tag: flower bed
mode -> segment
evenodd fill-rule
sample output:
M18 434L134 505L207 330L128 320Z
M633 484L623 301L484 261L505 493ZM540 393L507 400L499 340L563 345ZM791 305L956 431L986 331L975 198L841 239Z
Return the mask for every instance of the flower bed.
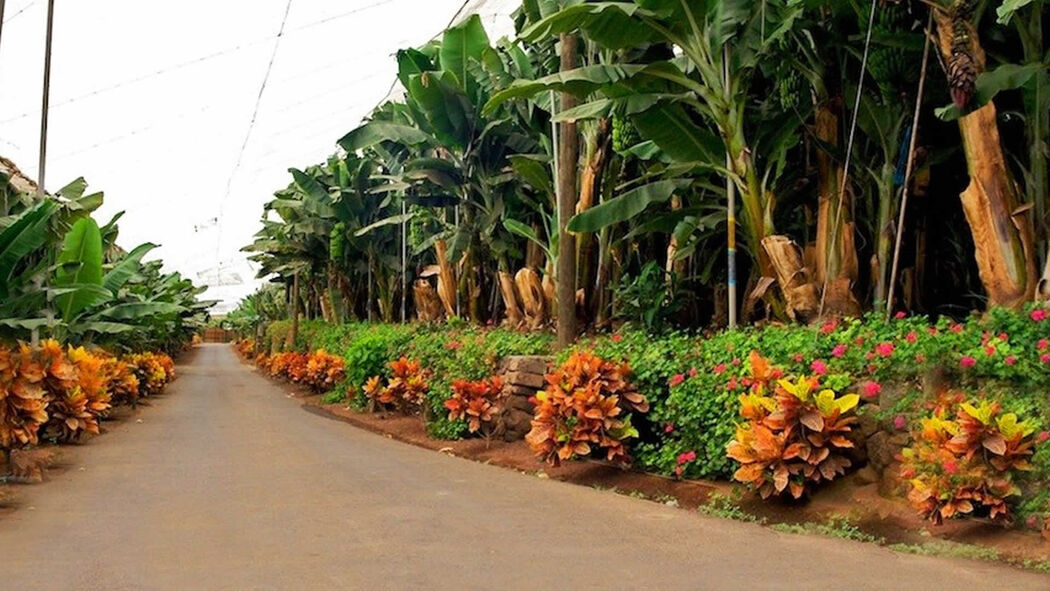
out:
M649 402L649 413L635 414L623 453L644 470L680 478L731 479L742 465L726 452L742 420L740 398L755 385L748 356L757 351L784 375L819 380L822 390L858 395L858 404L849 411L858 417L849 439L859 450L853 457L865 462L864 437L901 442L882 451L880 462L899 472L897 451L912 440L911 431L921 432L921 420L931 413L939 395L949 388L976 404L986 401L1023 418L1037 440L1050 422L1050 319L1041 307L1019 312L997 310L959 322L943 319L932 323L923 317L885 319L878 317L833 321L813 326L769 326L703 336L677 333L654 337L634 329L587 338L557 358L559 365L580 351L631 367L631 385ZM447 412L446 403L454 397L453 382L490 379L501 356L550 353L551 336L454 325L351 325L335 327L305 322L299 346L343 351L347 378L338 390L348 391L359 409L367 403L363 388L367 379L378 375L384 383L392 377L389 364L403 356L418 361L429 376L427 427L432 437L455 438L468 434L467 415ZM1050 507L1041 483L1050 482L1050 453L1038 447L1015 485L1021 494L1010 497L1022 518L1042 517Z

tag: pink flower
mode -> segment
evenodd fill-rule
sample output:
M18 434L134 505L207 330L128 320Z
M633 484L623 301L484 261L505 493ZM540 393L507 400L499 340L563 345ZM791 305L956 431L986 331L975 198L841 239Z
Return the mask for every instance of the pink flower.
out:
M864 384L864 396L867 398L874 398L880 394L882 389L881 384L874 381L870 381Z
M677 477L681 477L683 473L683 471L681 467L680 466L675 468L674 472Z
M691 462L695 460L697 456L695 451L690 451L682 453L678 456L676 461L679 466Z
M618 343L622 341L623 337L621 334L617 333L617 334L612 335L611 339L614 343Z
M735 391L736 390L738 385L735 377L732 377L727 384L727 389L731 391Z
M973 368L976 364L976 359L971 356L963 356L960 360L960 366L967 368Z
M1016 356L1010 355L1004 359L1004 363L1008 366L1012 366L1016 364L1017 360Z
M865 341L864 337L858 337L854 339L855 344L859 345L863 345Z
M795 354L793 358L796 364L797 363L802 363L804 359L803 355L801 354Z
M688 373L689 377L694 377L698 374L698 370L695 368L691 368Z
M876 372L877 368L874 364L870 364L867 366L867 370L869 374L873 374Z
M827 373L827 365L821 360L814 360L811 365L812 371L817 375L822 376Z
M835 320L829 320L822 325L820 331L823 334L830 334L836 330L838 326L838 322Z
M676 374L670 378L669 383L670 387L675 387L683 383L685 379L684 375L679 373L680 374Z
M1048 313L1046 309L1040 308L1036 308L1030 313L1030 317L1033 321L1037 322L1041 322L1047 319Z
M931 327L927 330L931 336L936 336L939 332L937 328L935 327Z
M875 352L879 355L883 357L888 357L892 355L895 350L895 346L889 342L885 342L878 344L875 348Z
M673 432L674 430L674 425L670 423L669 423L664 426L664 433L669 434Z
M841 344L837 344L833 349L831 355L836 358L840 358L844 356L848 348L847 345Z
M925 355L921 353L919 353L915 355L915 362L921 364L921 363L925 363L926 359Z
M1050 342L1046 339L1040 339L1036 345L1037 350L1045 350L1050 346Z
M995 355L996 351L995 347L990 345L989 345L985 347L984 351L987 356L991 356Z
M954 333L959 333L963 332L964 328L961 324L953 324L951 327L951 331Z
M958 468L956 462L953 460L946 460L943 465L945 472L949 474L955 474Z
M720 363L715 366L713 370L716 375L720 375L726 371L726 364L724 363Z
M903 319L907 316L906 315L904 311L900 311L896 312L895 317L897 319Z
M731 364L735 367L739 367L741 364L741 360L738 358L734 358L731 362Z
M908 343L916 343L918 339L918 336L916 332L912 331L910 331L906 336L905 338Z
M870 360L874 359L875 355L873 352L869 352L865 354L866 361L867 360L871 361Z
M1046 431L1042 431L1036 436L1036 441L1040 444L1045 442L1050 439L1050 432Z
M893 420L893 425L895 429L899 430L903 430L907 426L907 422L904 416L900 414L896 415Z
M1040 362L1044 364L1050 364L1050 354L1045 353L1040 356Z
M1008 341L1009 337L1008 333L1004 332L1003 332L998 335L999 340L1000 340L1004 342Z

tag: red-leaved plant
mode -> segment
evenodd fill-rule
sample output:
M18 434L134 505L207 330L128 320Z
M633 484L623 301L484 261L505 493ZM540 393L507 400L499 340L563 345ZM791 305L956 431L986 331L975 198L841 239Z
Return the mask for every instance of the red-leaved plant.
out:
M371 410L394 408L406 415L413 414L421 409L425 409L426 396L429 391L429 372L423 370L419 362L405 357L401 358L388 364L391 371L391 377L384 387L381 376L374 376L367 381L363 389L370 402Z
M631 424L631 412L647 413L650 405L628 380L631 370L627 364L609 362L589 353L579 352L573 354L566 362L546 377L547 387L536 396L536 407L531 429L525 439L541 460L557 466L561 461L602 451L606 460L625 464L631 461L625 443L627 439L638 436L638 432Z
M500 376L494 376L489 379L477 381L456 380L451 383L452 395L444 404L449 413L449 421L466 420L470 434L480 431L487 440L492 434L500 409L498 405L498 401L503 389L503 384Z

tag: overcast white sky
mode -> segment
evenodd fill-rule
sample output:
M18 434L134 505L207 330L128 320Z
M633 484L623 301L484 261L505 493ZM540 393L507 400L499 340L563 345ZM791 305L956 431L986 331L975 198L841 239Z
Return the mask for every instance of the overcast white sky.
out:
M232 304L255 289L254 274L239 251L257 229L262 204L291 180L286 169L319 163L335 150L335 141L359 122L388 93L396 68L392 55L399 48L419 45L436 36L464 4L463 0L293 0L254 126L240 164L236 166L288 0L91 0L56 0L46 186L50 192L83 175L93 190L104 190L107 199L98 217L103 224L114 212L125 211L119 243L127 249L147 240L163 245L156 255L199 284L213 284L206 297ZM47 0L7 0L0 44L0 153L14 160L28 176L36 177ZM493 39L512 32L508 16L517 0L467 1L464 14L479 8Z

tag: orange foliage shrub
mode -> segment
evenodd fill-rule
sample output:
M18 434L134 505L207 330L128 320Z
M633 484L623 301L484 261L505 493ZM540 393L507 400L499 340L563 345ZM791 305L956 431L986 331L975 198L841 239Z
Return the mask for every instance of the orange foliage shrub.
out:
M1036 443L1034 422L1018 420L1016 413L1001 413L1000 404L984 401L977 405L961 403L961 395L943 397L931 416L922 420L922 430L915 435L914 445L902 451L902 476L910 483L909 500L923 517L939 524L945 519L967 516L986 516L992 519L1007 521L1012 520L1012 506L1021 493L1014 480L1020 472L1030 470L1029 457L1033 454Z
M486 438L490 436L500 409L497 403L503 388L502 380L499 376L474 382L463 380L452 381L452 396L444 404L445 408L449 410L449 421L466 420L470 434L481 431Z
M536 408L531 430L525 439L540 459L557 466L561 461L603 450L606 460L621 463L628 463L630 458L624 441L639 434L632 426L629 411L648 412L648 401L627 381L631 371L628 365L608 362L590 353L574 353L555 373L546 375L547 387L536 396Z
M412 414L423 407L429 388L429 373L421 368L420 363L402 356L399 360L388 363L392 375L384 387L381 376L374 376L367 381L363 389L365 394L369 399L373 408L377 407L386 408L392 406L404 414Z
M852 394L839 396L831 389L822 389L816 377L800 377L795 380L777 378L779 371L772 369L765 360L754 351L751 355L751 390L740 397L740 415L748 421L738 426L735 439L727 445L727 455L742 464L733 477L758 491L763 498L787 492L796 499L801 498L811 487L842 475L852 465L846 450L855 446L849 437L856 418L851 414L859 402L859 396Z

